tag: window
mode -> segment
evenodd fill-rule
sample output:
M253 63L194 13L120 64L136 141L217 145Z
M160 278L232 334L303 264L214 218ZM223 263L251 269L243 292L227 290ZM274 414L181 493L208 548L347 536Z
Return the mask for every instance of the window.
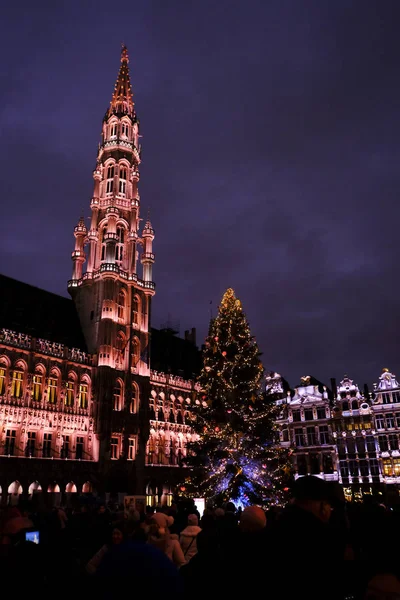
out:
M17 430L7 430L6 432L5 447L5 455L9 455L13 456L15 453L16 431Z
M325 407L318 407L317 410L317 418L320 419L325 419L326 417L326 411Z
M323 444L329 444L330 442L329 430L327 425L323 425L325 426L320 426L319 429L320 443Z
M79 407L85 409L88 407L88 385L86 384L80 384L79 389Z
M347 450L348 454L354 454L355 456L356 451L356 447L355 440L353 436L346 438L347 448Z
M76 459L80 460L83 458L84 450L84 438L80 436L77 436L76 441Z
M57 379L53 378L49 378L48 381L48 402L54 404L56 403L57 397Z
M101 255L101 259L102 261L106 259L106 243L105 238L107 231L107 227L105 226L102 231L102 240Z
M126 183L127 177L127 170L125 167L121 167L119 173L119 192L121 195L125 195L127 182Z
M311 474L319 474L320 472L320 455L318 454L310 454L310 470Z
M121 384L118 380L114 388L113 397L113 410L116 411L120 411L122 408L122 388Z
M134 460L135 458L135 442L134 438L129 438L128 453L128 460Z
M118 453L119 447L119 441L118 437L112 437L111 439L110 452L110 456L112 460L118 459L119 455L119 451Z
M392 477L393 475L393 470L392 463L391 459L384 459L383 462L383 474L388 477Z
M324 454L322 455L323 461L323 472L326 474L332 474L333 472L333 464L332 455L330 454Z
M5 384L6 376L6 372L5 368L0 368L0 396L4 394L6 388Z
M389 440L390 450L398 450L399 448L399 442L397 434L390 434L389 436Z
M379 463L377 459L375 458L371 459L370 460L370 468L371 476L374 477L378 477L379 475Z
M358 410L359 407L358 402L357 400L353 400L351 404L352 410Z
M384 429L385 427L384 417L383 414L379 414L375 416L376 422L376 428L379 429Z
M125 231L123 227L117 227L117 242L115 248L115 260L119 263L121 263L123 259L124 243L124 237Z
M289 433L288 429L283 429L282 434L282 441L285 442L289 442Z
M65 405L71 407L74 405L74 390L75 386L73 381L72 380L68 380L66 384L66 386Z
M376 448L375 441L374 437L371 435L367 435L366 438L367 448L367 452L370 454L372 454L376 452Z
M308 445L315 445L318 443L316 434L315 427L307 427L307 435Z
M121 132L122 136L127 137L128 137L129 131L129 129L128 124L124 122L121 126Z
M139 302L137 297L134 297L133 301L132 312L132 320L133 324L138 325L139 323Z
M110 136L111 138L115 138L117 135L117 123L114 123L110 125Z
M393 460L393 464L394 476L400 476L400 459L398 458L394 458Z
M360 473L362 477L368 477L369 475L369 471L368 464L367 460L360 460L359 463Z
M346 453L346 447L345 440L342 438L344 437L341 437L337 439L337 443L338 453L340 457L344 457Z
M365 441L364 437L360 436L356 437L356 444L358 455L365 454Z
M137 339L134 339L132 342L132 366L135 370L136 369L138 361L139 361L139 343Z
M125 295L123 291L120 291L118 297L118 318L122 320L125 318Z
M114 165L110 165L107 170L106 192L106 193L110 195L113 191L114 177Z
M359 466L357 461L355 460L349 460L349 467L350 475L353 477L358 477L359 475Z
M349 472L348 465L347 461L343 460L339 462L340 473L341 473L342 478L348 478L349 476Z
M21 398L22 394L23 373L20 371L13 371L12 374L11 395L12 397L17 398Z
M304 455L301 455L297 456L297 471L299 475L307 475L308 469L306 456Z
M52 435L51 433L44 433L43 446L43 457L48 459L51 455Z
M400 427L400 413L396 413L395 415L396 421L396 427Z
M63 436L62 440L61 453L61 458L66 459L70 458L69 457L70 443L70 436Z
M392 392L392 402L395 403L399 403L400 401L400 392L398 391L394 391L396 392Z
M311 409L307 409L305 410L304 411L304 420L307 421L313 420L313 410Z
M386 427L389 428L394 428L395 426L393 413L387 413L386 416Z
M346 399L346 401L343 401L342 406L342 410L344 411L348 411L349 409L349 403Z
M41 401L42 397L42 393L43 377L40 375L35 374L33 377L32 400L37 401Z
M379 446L381 451L388 451L388 440L386 435L380 435L378 439L379 439Z
M296 428L295 431L295 445L298 446L302 446L306 445L304 443L303 429L301 428Z
M26 446L25 453L27 457L31 457L35 456L35 454L36 432L28 432L28 437Z
M138 411L139 401L139 393L138 388L136 384L132 384L132 396L130 406L130 413L134 414ZM154 408L153 406L153 410L154 412Z

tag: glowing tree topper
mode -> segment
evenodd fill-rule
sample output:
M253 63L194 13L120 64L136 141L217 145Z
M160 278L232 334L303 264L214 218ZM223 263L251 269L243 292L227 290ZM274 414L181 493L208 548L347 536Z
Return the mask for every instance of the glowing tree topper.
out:
M188 493L218 500L231 500L240 505L255 504L267 505L279 502L281 495L280 491L287 461L286 451L273 445L275 404L261 393L263 370L258 347L250 329L240 301L232 289L228 289L223 296L216 318L211 321L203 352L203 366L199 379L201 391L195 429L198 435L198 440L190 445L187 463L190 468L190 475L184 483Z

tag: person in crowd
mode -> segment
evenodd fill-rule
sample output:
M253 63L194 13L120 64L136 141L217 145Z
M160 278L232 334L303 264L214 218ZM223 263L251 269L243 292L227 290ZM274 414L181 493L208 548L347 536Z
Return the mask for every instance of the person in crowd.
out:
M124 534L122 529L115 527L112 532L111 543L103 545L98 551L91 559L86 566L86 570L89 575L94 575L98 569L105 556L112 546L116 546L120 544L124 541Z
M198 524L198 518L196 514L190 514L188 517L188 523L186 528L182 530L179 540L183 553L186 562L189 562L197 552L197 546L196 539L201 530Z
M155 513L152 518L152 521L148 533L148 543L156 547L164 553L174 564L178 569L186 562L178 539L172 538L168 528L168 524L173 522L172 517L169 517L163 513Z

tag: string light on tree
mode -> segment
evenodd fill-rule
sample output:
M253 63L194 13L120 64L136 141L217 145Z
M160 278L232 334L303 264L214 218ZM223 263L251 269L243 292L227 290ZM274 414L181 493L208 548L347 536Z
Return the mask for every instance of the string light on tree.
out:
M196 426L198 439L190 445L187 463L191 468L191 474L184 483L188 493L214 499L231 500L242 506L253 504L267 505L280 502L282 496L283 480L288 461L286 450L272 443L276 408L272 398L267 402L261 392L263 369L257 344L251 332L240 302L232 289L228 289L223 296L216 318L212 320L203 353L203 368L198 381L208 401L198 407Z

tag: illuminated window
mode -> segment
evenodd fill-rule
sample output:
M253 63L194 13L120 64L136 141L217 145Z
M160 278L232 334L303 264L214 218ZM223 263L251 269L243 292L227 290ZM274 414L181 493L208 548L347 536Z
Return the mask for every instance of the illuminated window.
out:
M77 436L76 441L76 450L75 455L76 453L76 459L82 460L84 453L84 438L81 436Z
M16 434L16 430L7 430L6 432L5 447L5 455L9 455L13 456L15 453Z
M128 460L134 460L135 458L135 439L133 438L129 438L128 453Z
M393 468L391 459L384 459L383 462L383 474L388 477L392 477L393 475Z
M68 380L66 384L66 386L65 405L71 407L74 405L74 395L75 397L74 391L75 385L73 381L72 380Z
M117 380L113 393L113 410L116 411L120 411L122 406L122 390L121 383Z
M133 324L138 325L139 323L139 301L137 297L134 297L133 301L132 312L132 320Z
M118 297L118 318L122 320L125 318L125 296L124 292L120 291Z
M30 431L29 433L28 431L28 437L26 446L25 453L27 457L34 457L35 455L36 434L36 432L34 432Z
M117 437L113 437L111 438L110 451L110 455L111 459L115 460L119 458L119 438Z
M6 375L6 371L4 368L0 368L0 396L4 394L6 388L5 383Z
M51 457L52 433L44 433L43 446L43 458L47 458Z
M396 476L400 476L400 459L398 458L394 458L393 461L393 465L394 475Z
M12 375L11 396L15 398L21 398L22 394L23 373L19 371L14 371L13 370Z
M117 123L112 123L110 127L110 138L115 138L117 135Z
M138 411L139 399L139 392L138 388L136 384L132 384L132 396L130 406L130 413L135 413Z
M85 409L88 407L88 386L87 384L83 384L81 383L79 387L79 407Z
M57 379L53 378L49 378L48 381L48 402L53 404L56 403L57 397Z

